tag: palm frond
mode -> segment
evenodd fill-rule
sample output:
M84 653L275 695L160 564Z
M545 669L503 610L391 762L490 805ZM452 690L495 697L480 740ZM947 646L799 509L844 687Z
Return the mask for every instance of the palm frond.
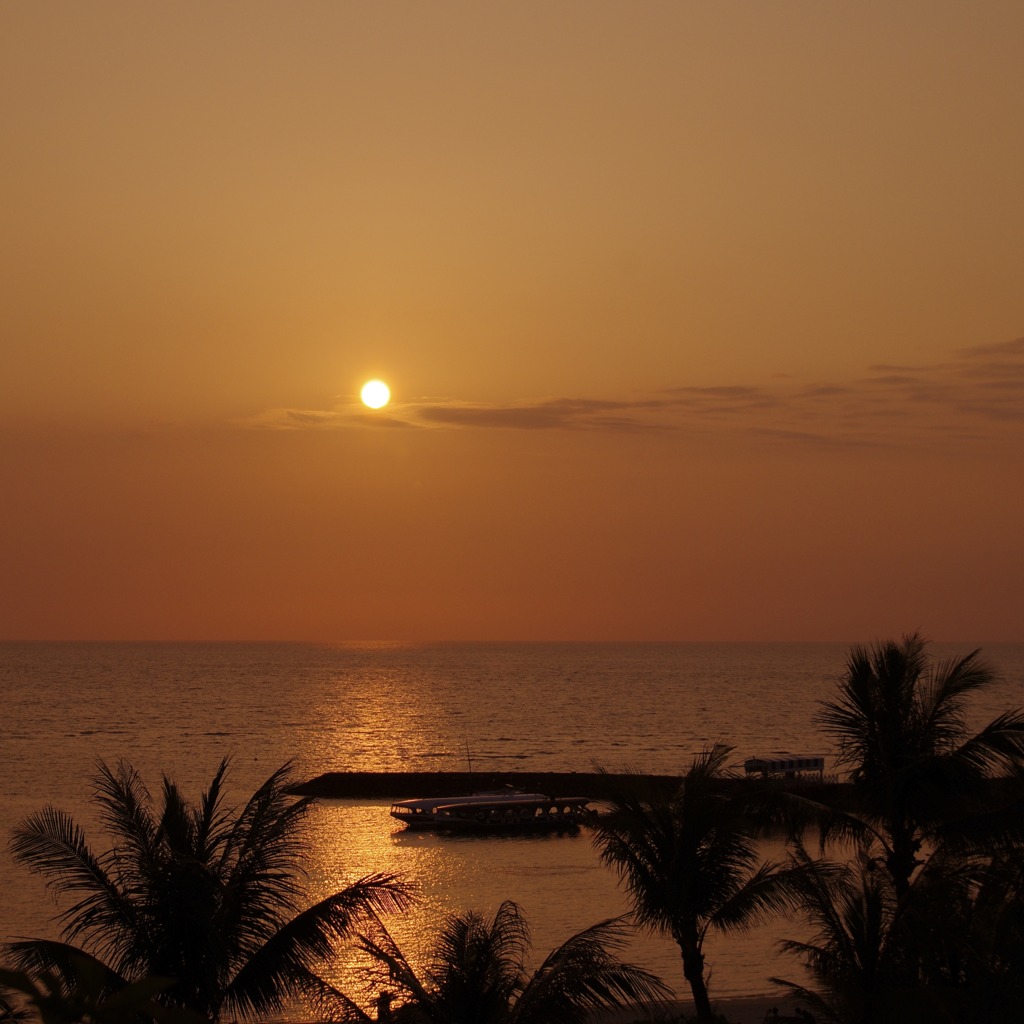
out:
M286 908L297 891L305 843L300 827L312 804L311 797L295 800L286 793L291 771L287 765L273 773L253 795L225 833L220 855L220 872L231 880L227 883L231 888L243 890L248 886L256 885L276 891L280 896L282 906Z
M505 900L499 906L489 924L481 916L473 912L450 918L440 932L435 949L435 960L451 962L449 958L462 955L463 961L471 958L491 971L500 973L503 977L491 979L502 985L508 977L513 987L522 971L531 940L529 927L520 907L514 901Z
M786 908L793 894L787 877L771 865L758 866L756 838L774 815L778 820L783 812L773 794L759 797L727 777L728 747L719 746L695 756L676 794L644 794L627 786L613 796L609 813L597 820L593 839L602 861L616 871L628 894L636 924L672 937L681 950L684 972L699 1013L710 1014L703 949L709 929L738 930Z
M290 776L286 767L278 770L261 786L234 820L215 826L217 845L210 850L211 868L220 880L223 892L216 927L224 934L235 936L239 940L234 955L240 961L257 951L278 932L282 924L299 910L303 894L301 866L305 847L301 825L311 805L309 800L294 801L287 796L284 786Z
M81 977L84 964L89 971L93 981L97 996L104 996L127 987L129 981L112 969L101 960L82 949L71 944L41 939L27 939L5 944L5 952L8 962L14 969L35 977L52 977L64 991L73 989Z
M385 1018L378 1016L371 1016L349 996L322 978L316 977L311 979L304 995L306 1003L312 1010L316 1020L330 1024L375 1024Z
M83 830L64 812L48 807L28 817L13 830L10 848L14 857L33 871L44 876L48 887L82 896L75 903L61 912L62 934L69 942L83 936L109 951L121 948L125 932L130 930L137 917L137 910L130 895L110 873L111 857L100 859L89 847Z
M578 933L549 954L531 978L523 972L530 932L519 905L506 900L489 920L474 909L445 919L433 943L425 978L420 978L384 925L376 920L372 935L363 935L360 944L371 960L370 976L378 987L398 991L401 1005L394 1019L449 1024L572 1024L589 1019L594 1010L632 1003L654 1005L668 997L668 989L650 972L620 960L617 953L625 941L627 926L623 917L602 922ZM357 1013L348 1019L341 1011L340 1020L364 1021Z
M0 1024L22 1024L30 1019L30 1011L23 1003L19 1004L15 999L9 997L18 990L12 985L5 983L4 976L0 972Z
M195 825L191 806L177 785L165 776L163 780L162 811L158 826L158 836L160 841L166 845L168 854L172 857L183 856L197 860Z
M785 913L792 908L801 892L802 869L793 866L785 868L773 863L763 863L721 902L707 924L725 932L746 931L770 919Z
M188 1007L216 1020L226 1005L249 1017L281 1009L284 998L319 985L314 970L340 940L353 938L359 925L378 913L404 909L410 902L409 886L390 875L371 875L303 912L302 862L307 846L300 827L311 803L289 796L290 765L275 771L238 813L223 807L223 783L229 762L224 759L198 805L191 804L171 779L163 778L159 820L141 776L127 763L99 764L92 792L113 846L99 857L91 851L83 831L68 815L50 808L29 817L15 831L10 847L16 858L72 900L60 914L66 944L27 940L10 947L20 964L42 970L67 969L70 942L80 939L90 955L107 963L116 976L134 982L158 975L176 979L160 999L169 1006Z
M902 1020L882 1015L903 1004L907 988L903 960L901 907L888 874L879 868L868 850L860 850L854 864L840 865L813 861L802 847L793 852L793 862L804 869L802 909L815 933L805 941L785 940L779 948L798 957L813 978L822 1002L813 1003L828 1020ZM811 1003L805 988L773 977L775 983L782 984Z
M243 1016L258 1016L279 1010L287 997L296 995L315 983L315 967L330 956L337 942L354 937L359 926L371 916L405 910L412 902L411 886L391 874L378 874L366 877L314 905L287 921L259 948L250 953L224 992L224 1004Z
M823 1024L847 1024L853 1018L849 1017L847 1008L843 1006L836 1006L820 993L797 983L782 978L772 977L768 979L771 983L784 989L786 993L797 1000L811 1011L812 1019Z
M398 988L402 999L423 1007L430 1006L433 997L430 988L422 981L389 931L379 918L374 918L373 935L360 935L360 946L369 958L370 966L368 970L372 979L378 983Z
M13 830L10 848L12 855L31 870L46 877L48 886L59 886L66 889L105 890L111 883L99 858L93 854L86 841L84 830L65 812L47 806L41 811L30 815Z
M621 961L615 952L625 944L626 919L620 917L598 923L576 934L550 953L528 982L516 1001L511 1017L514 1024L542 1024L553 1020L573 1024L589 1020L596 1011L635 1004L654 1010L664 1005L671 992L655 975L639 966Z
M208 862L214 857L215 851L223 847L230 832L230 823L229 816L222 806L223 786L230 764L230 758L223 758L195 813L195 830L197 850L201 861Z
M153 814L151 796L139 773L125 761L118 762L116 771L102 761L97 764L97 774L93 782L94 797L101 810L101 819L108 832L117 839L119 848L127 854L122 859L126 865L139 864L144 871L153 858L158 826Z
M427 1003L417 1003L430 1016L484 1022L504 1020L512 1003L525 982L524 964L529 942L529 929L518 905L511 901L503 901L489 922L481 913L472 910L446 918L433 944L427 976L430 996Z
M980 776L988 778L1001 774L1011 773L1020 767L1024 758L1024 712L1016 710L1002 713L976 733L967 737L957 737L962 741L951 752L951 758L970 767Z

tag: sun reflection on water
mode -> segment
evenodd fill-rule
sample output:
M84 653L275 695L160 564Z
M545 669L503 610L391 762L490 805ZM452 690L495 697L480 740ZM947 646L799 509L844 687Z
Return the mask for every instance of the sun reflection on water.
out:
M394 873L415 884L418 898L413 910L385 921L413 966L423 966L432 940L445 916L474 909L490 917L505 898L521 904L531 928L534 968L554 948L576 932L629 909L612 871L601 865L587 829L572 835L465 837L403 831L390 819L388 802L318 801L310 817L311 858L308 867L312 899L320 899L365 875L378 872ZM756 995L770 990L768 975L800 976L795 962L778 956L778 939L796 937L793 922L780 920L751 934L709 939L708 959L715 981L728 979L728 990L712 984L720 994ZM622 955L658 973L676 992L683 988L678 950L670 940L637 931ZM362 956L353 942L343 947L328 973L332 983L365 1006L371 1005L374 991L366 987ZM780 856L782 849L765 851L768 858Z
M512 899L521 905L531 928L534 966L571 935L602 920L626 913L629 906L613 872L601 865L587 829L571 836L457 837L402 830L388 815L389 801L339 800L317 802L311 815L312 847L309 869L312 899L320 899L370 873L393 873L415 885L418 899L412 909L385 922L414 967L424 965L433 939L446 916L474 909L491 916L503 900ZM522 697L482 677L478 690L457 676L450 681L440 669L430 677L405 670L398 650L395 663L362 667L357 676L339 675L318 688L318 701L310 711L300 761L310 771L464 770L471 756L477 769L513 769L525 757L536 767L549 749L566 749L565 726L574 719L555 691L548 691L547 714L522 722ZM777 963L777 940L793 936L793 927L784 921L751 936L709 941L709 963L719 978L728 979L730 994L759 994L769 989L767 974L793 976L792 963ZM677 947L670 940L637 931L622 954L658 974L676 991L683 987ZM367 987L363 956L353 942L341 948L328 979L367 1008L376 994ZM490 737L467 750L466 721L475 722L475 734ZM617 746L610 736L604 745Z
M467 768L467 748L475 770L590 771L593 763L658 772L677 772L702 745L723 739L736 745L738 756L763 751L779 741L815 751L823 741L812 720L818 701L829 695L846 656L845 644L379 644L79 644L7 645L0 672L5 698L5 798L0 807L0 833L48 803L71 812L94 839L101 830L87 789L97 761L129 760L154 787L164 772L194 798L206 786L223 756L231 756L230 791L238 800L251 793L282 763L292 760L302 780L330 771L452 771ZM585 833L573 838L459 840L398 834L384 802L316 805L308 866L314 899L369 873L393 870L420 884L420 907L392 924L413 955L446 913L474 909L491 914L503 898L520 902L534 931L534 953L539 958L575 931L627 909L611 872L601 867ZM793 977L794 963L777 955L777 938L807 938L800 928L784 922L742 937L710 940L712 991L722 996L767 992L769 975ZM38 881L10 859L0 858L0 888L7 892L6 923L9 935L57 936L54 908ZM1024 670L1024 644L985 645L1001 681L971 710L974 727L1019 704ZM683 980L673 944L640 937L628 954L679 988ZM936 657L961 656L964 645L935 645Z
M418 902L410 912L390 918L386 923L413 964L423 964L431 939L445 916L474 908L490 915L504 899L514 899L522 905L533 930L534 954L540 958L575 932L602 919L622 913L625 908L612 876L601 868L591 848L588 835L511 837L454 837L398 829L388 814L387 802L325 801L316 804L311 815L311 858L308 867L311 899L320 899L369 873L392 872L415 884ZM331 979L346 993L359 985L360 955L351 947L344 950L334 966Z
M427 682L399 669L382 667L361 672L357 678L339 677L322 687L310 715L311 728L306 736L301 758L303 763L324 770L360 770L391 771L408 770L413 763L417 770L460 770L465 768L465 729L462 712L455 703L434 692Z

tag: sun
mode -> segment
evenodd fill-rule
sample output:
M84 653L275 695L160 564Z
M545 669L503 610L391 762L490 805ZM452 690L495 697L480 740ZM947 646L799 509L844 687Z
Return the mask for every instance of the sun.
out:
M364 384L361 390L361 401L370 408L375 409L383 408L390 401L390 389L382 380L373 379Z

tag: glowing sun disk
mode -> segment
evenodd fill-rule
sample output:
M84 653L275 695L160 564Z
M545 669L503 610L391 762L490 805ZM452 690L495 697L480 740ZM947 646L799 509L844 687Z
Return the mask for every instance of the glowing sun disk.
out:
M390 388L381 380L371 380L364 384L361 390L361 400L367 406L373 409L379 409L385 406L390 399Z

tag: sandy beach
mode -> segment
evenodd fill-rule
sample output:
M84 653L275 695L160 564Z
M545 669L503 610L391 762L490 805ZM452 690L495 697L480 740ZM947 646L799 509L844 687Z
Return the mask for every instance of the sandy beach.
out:
M771 1012L777 1010L781 1021L793 1016L798 1005L793 999L785 995L765 995L760 996L736 997L712 1000L714 1010L725 1017L732 1024L764 1024L765 1020L772 1021ZM639 1022L658 1021L675 1022L683 1015L693 1015L693 1002L682 1000L668 1005L660 1015L652 1016L635 1007L601 1013L593 1018L593 1024L635 1024Z

